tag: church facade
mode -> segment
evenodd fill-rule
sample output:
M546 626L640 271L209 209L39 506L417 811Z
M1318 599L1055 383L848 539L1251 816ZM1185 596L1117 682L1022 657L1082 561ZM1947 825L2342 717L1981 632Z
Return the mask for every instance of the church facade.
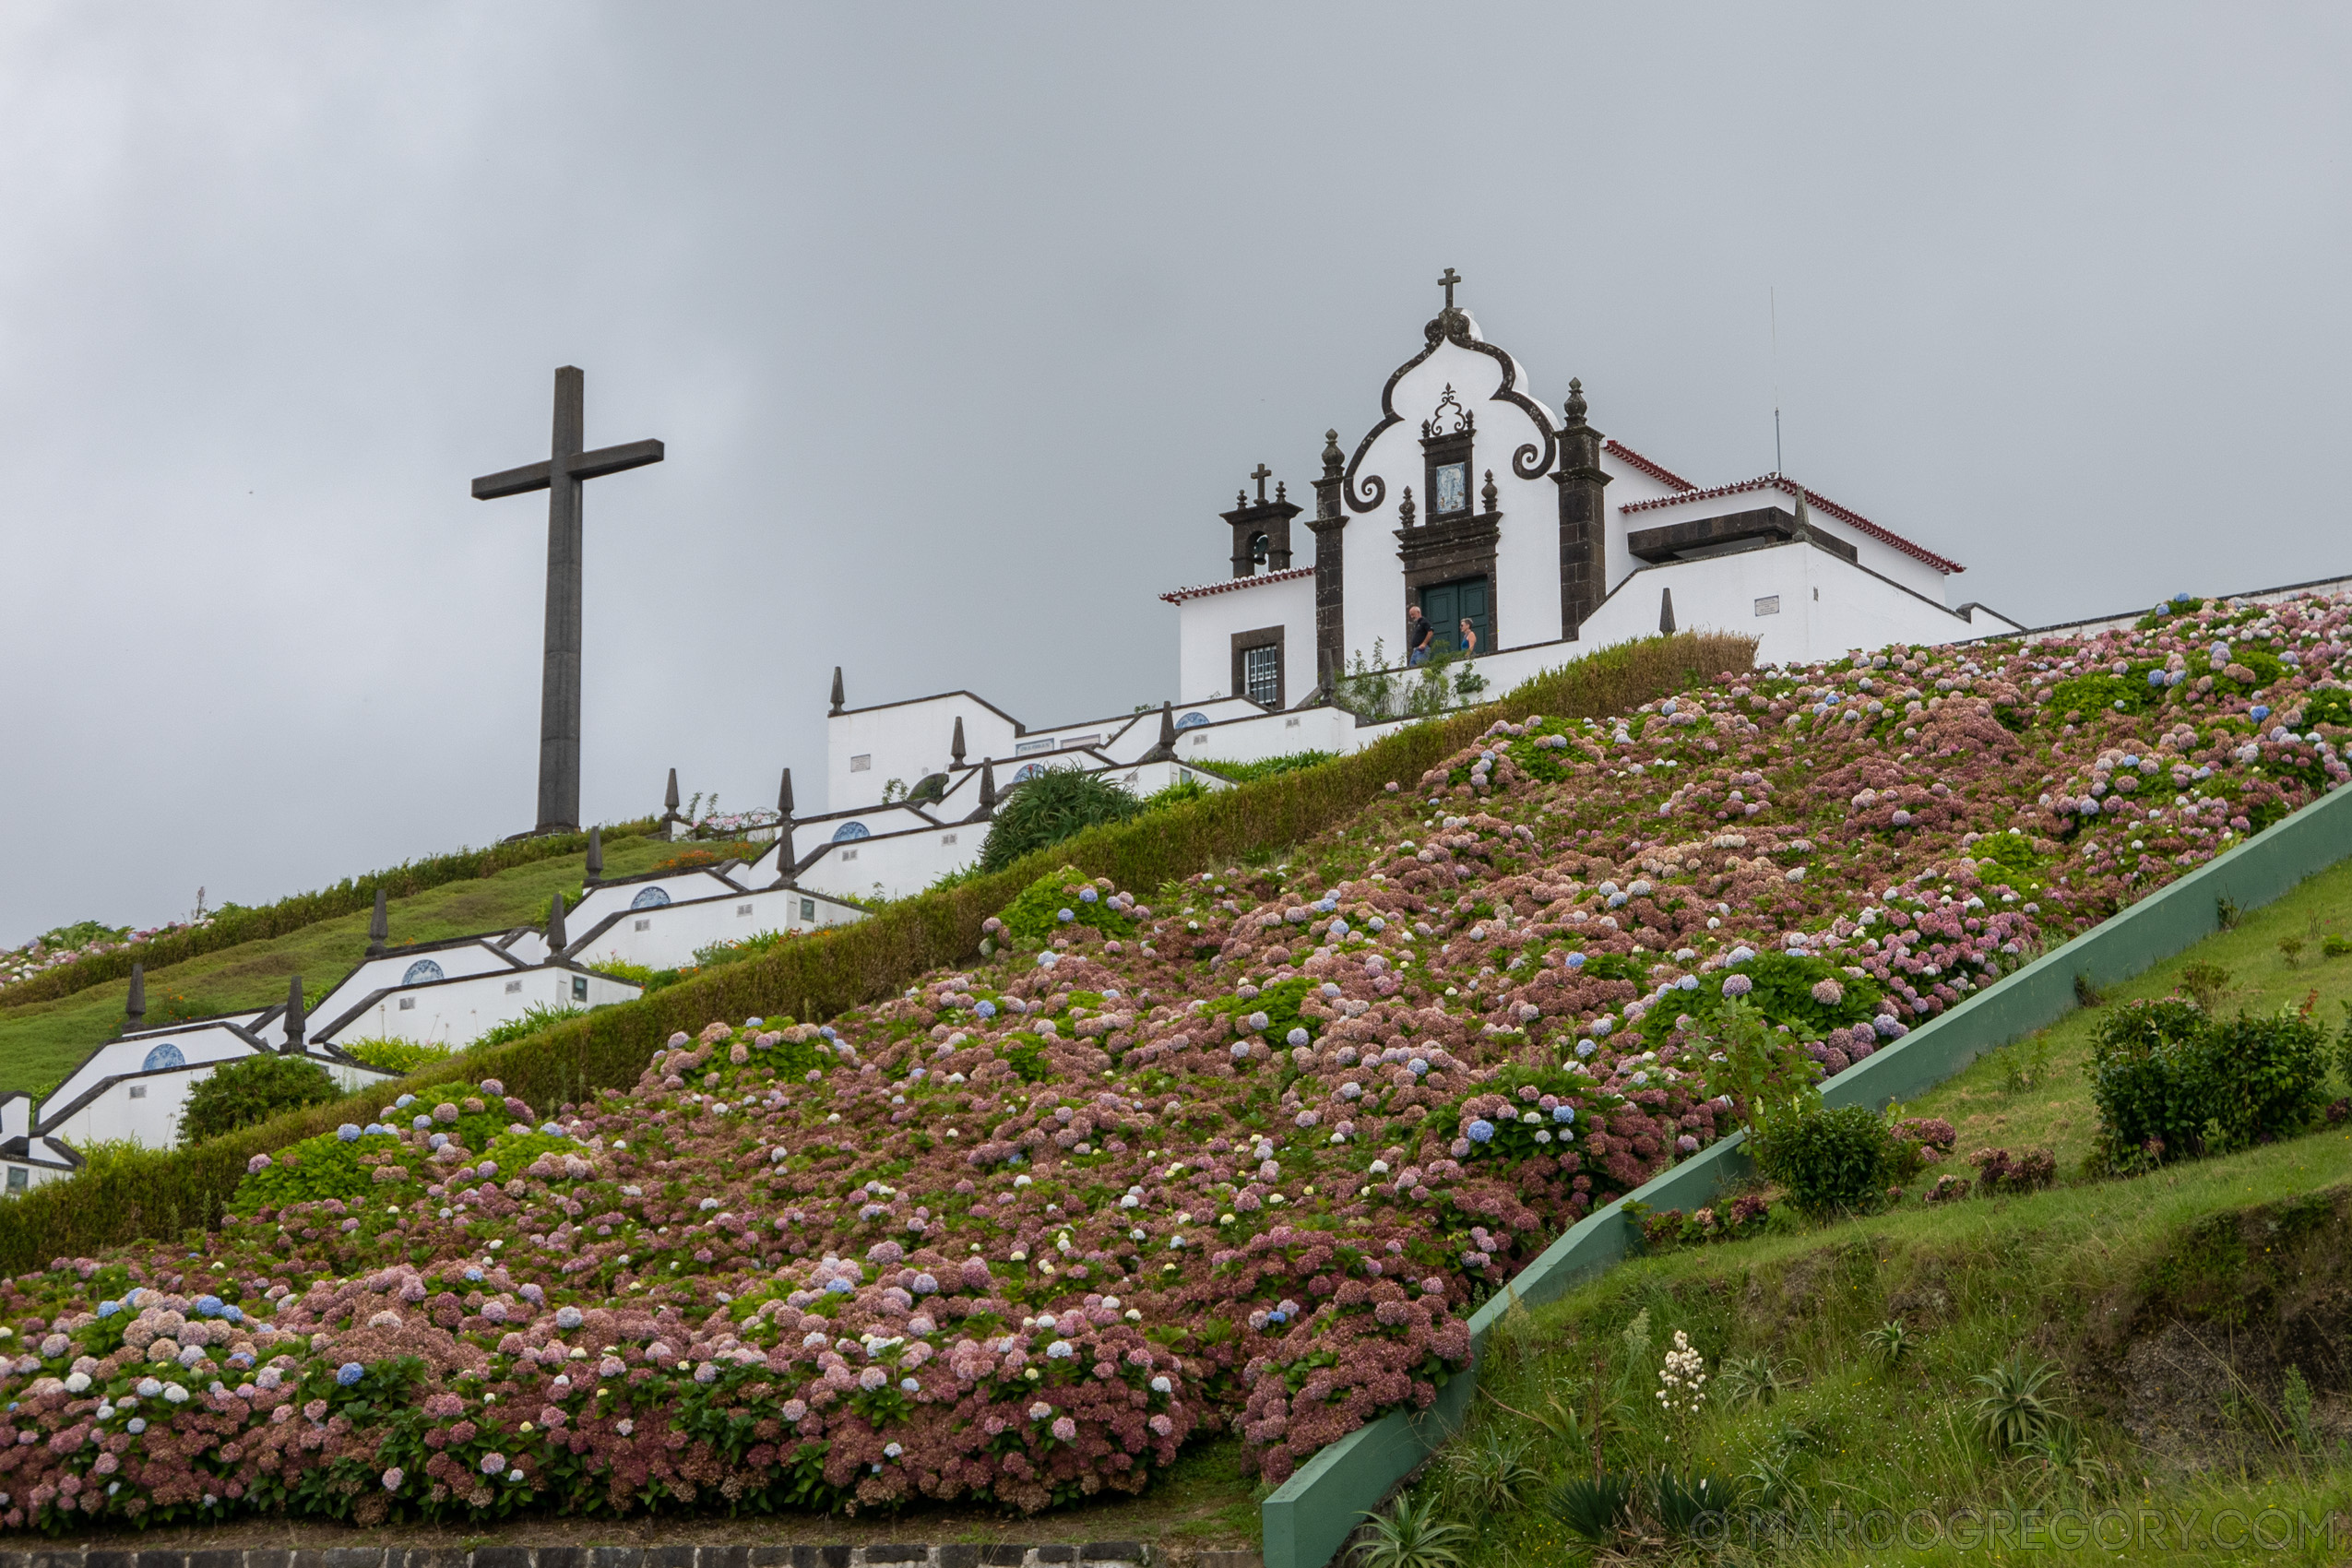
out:
M1887 643L1942 644L2022 630L1979 604L1952 602L1959 563L1778 473L1705 488L1600 431L1579 382L1555 410L1536 398L1526 368L1456 303L1449 268L1443 306L1380 391L1377 415L1350 448L1331 430L1300 498L1263 462L1210 533L1223 547L1222 575L1158 595L1178 616L1177 699L1168 705L1036 730L968 690L851 707L837 670L827 732L827 810L797 820L804 885L900 897L978 859L998 793L1049 766L1086 767L1146 794L1182 777L1223 787L1201 764L1360 749L1406 722L1407 695L1444 669L1452 701L1496 692L1602 647L1669 630L1721 630L1757 636L1759 663L1806 661Z

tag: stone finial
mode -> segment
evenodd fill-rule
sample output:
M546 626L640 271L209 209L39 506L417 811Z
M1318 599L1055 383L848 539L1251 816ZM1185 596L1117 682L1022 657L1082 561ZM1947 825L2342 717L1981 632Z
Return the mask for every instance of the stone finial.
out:
M545 932L549 952L545 962L552 966L562 966L564 962L564 949L568 945L565 930L565 911L563 895L559 891L552 895L550 911Z
M302 1054L306 1051L306 1025L301 975L290 976L290 989L284 1015L284 1053Z
M1670 587L1661 588L1661 602L1658 629L1661 635L1672 635L1678 630L1672 602Z
M842 668L837 665L833 671L830 697L830 714L838 715L845 711L846 699Z
M673 817L677 813L681 801L681 797L676 769L672 767L668 770L664 800L665 814Z
M131 973L125 1011L126 1016L126 1032L137 1031L142 1026L146 1012L143 964L135 961Z
M776 887L790 887L796 885L797 857L793 843L794 833L793 814L794 806L790 770L787 767L782 770L778 798L779 821L776 854Z
M585 880L590 883L601 881L604 866L600 839L600 826L591 826L589 832L589 840L586 855Z
M951 743L951 764L958 769L964 766L967 749L963 718L959 714L955 721Z
M386 950L388 937L388 918L387 897L386 889L380 886L375 890L373 909L368 929L369 944L366 950L366 957L373 958L383 956Z
M1402 496L1399 511L1403 528L1409 529L1415 526L1415 504L1413 500L1411 486L1408 485L1403 488Z
M1486 513L1491 516L1498 510L1499 493L1491 469L1485 470L1484 481L1481 491L1481 497Z
M1582 426L1586 422L1588 405L1582 392L1580 379L1572 378L1569 396L1563 406L1564 423L1570 427Z
M1327 429L1326 434L1326 445L1322 453L1323 472L1325 479L1335 479L1343 476L1344 456L1338 443L1336 429Z
M1159 725L1158 737L1154 746L1136 760L1142 763L1174 760L1177 733L1172 714L1172 703L1164 700Z
M979 792L979 808L974 814L975 820L985 820L992 817L997 802L997 790L992 769L992 759L983 759Z

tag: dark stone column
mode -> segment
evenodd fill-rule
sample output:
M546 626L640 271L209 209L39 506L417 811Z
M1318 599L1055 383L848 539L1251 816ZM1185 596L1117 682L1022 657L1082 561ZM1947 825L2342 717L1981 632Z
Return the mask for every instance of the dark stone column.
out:
M1321 696L1328 697L1345 669L1345 636L1344 531L1348 518L1342 501L1344 489L1343 457L1334 430L1326 433L1322 476L1315 481L1315 515L1308 523L1315 537L1315 650Z
M1562 638L1573 639L1604 596L1606 585L1604 488L1610 481L1599 466L1604 435L1586 423L1586 404L1579 381L1572 380L1570 398L1566 400L1558 466L1552 476L1559 488L1560 567Z

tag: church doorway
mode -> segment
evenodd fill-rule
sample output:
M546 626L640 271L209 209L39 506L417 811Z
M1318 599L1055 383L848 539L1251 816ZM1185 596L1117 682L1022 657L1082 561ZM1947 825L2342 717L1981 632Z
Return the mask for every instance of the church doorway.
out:
M1424 615L1435 631L1437 646L1456 652L1461 651L1460 622L1467 618L1477 636L1477 650L1481 653L1493 651L1491 627L1489 578L1481 576L1422 587L1419 595Z

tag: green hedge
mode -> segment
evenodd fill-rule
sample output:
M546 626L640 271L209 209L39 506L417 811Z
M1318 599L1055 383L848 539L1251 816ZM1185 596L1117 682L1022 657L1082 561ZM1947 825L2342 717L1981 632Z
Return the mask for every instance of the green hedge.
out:
M1411 790L1423 774L1499 719L1590 717L1622 711L1722 671L1750 668L1754 642L1745 637L1685 634L1610 647L1525 683L1492 704L1411 726L1335 762L1213 793L1132 823L1091 829L1000 872L883 907L864 921L785 944L764 958L737 964L509 1043L476 1049L370 1093L375 1099L459 1075L474 1082L493 1077L544 1113L600 1088L634 1085L655 1048L676 1030L696 1031L715 1019L785 1014L814 1021L893 992L913 976L976 955L982 922L1012 902L1032 881L1066 864L1144 892L1225 860L1307 840L1365 808L1392 780ZM0 1271L19 1272L144 1236L163 1237L215 1222L252 1158L328 1130L349 1118L341 1105L294 1112L186 1149L113 1155L85 1172L0 1206Z
M0 990L0 1008L59 999L100 984L127 978L135 962L156 969L248 942L276 938L317 922L371 909L378 887L390 898L407 897L452 882L490 876L516 867L586 851L588 837L581 834L525 838L410 862L315 892L291 896L262 908L222 910L208 925L70 962ZM650 832L654 819L647 818L604 829L609 841Z

